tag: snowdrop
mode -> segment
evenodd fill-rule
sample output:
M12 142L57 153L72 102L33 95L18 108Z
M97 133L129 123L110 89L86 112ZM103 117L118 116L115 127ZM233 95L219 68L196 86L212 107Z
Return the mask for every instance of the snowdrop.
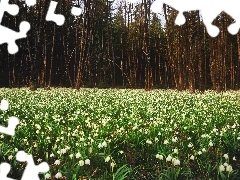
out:
M52 153L51 152L50 157L54 157L54 154Z
M79 153L77 153L76 156L77 159L83 156Z
M80 166L83 166L84 165L84 161L82 160L80 160L79 163Z
M194 160L194 156L192 154L190 158L192 160Z
M175 154L178 154L178 149L176 148L173 150Z
M210 141L209 146L212 147L213 145L212 141L211 143Z
M172 158L169 154L168 157L167 156L166 161L171 161L172 159Z
M102 144L102 147L107 147L107 144L105 140Z
M68 156L72 159L73 158L73 154L71 154Z
M60 161L58 160L57 160L53 163L56 165L60 165Z
M158 154L156 156L157 159L163 160L163 156Z
M152 141L148 140L145 142L148 144L152 144Z
M8 160L12 160L13 156L11 154L8 158Z
M90 165L90 160L88 159L86 159L85 162L86 165Z
M59 179L63 176L62 175L59 171L55 176L55 178Z
M173 163L174 166L180 165L180 160L174 158Z
M164 143L162 144L168 144L169 143L168 140L164 140Z
M109 156L105 158L105 162L109 162L110 158L110 156Z
M225 171L225 168L222 164L221 166L220 164L219 169L220 172Z
M193 147L192 143L189 143L188 146L189 148Z
M228 165L226 168L227 173L228 172L232 172L233 169L231 165Z
M226 159L228 159L229 158L228 154L225 154L222 156Z
M51 179L51 175L48 173L46 174L45 175L46 180L47 179Z

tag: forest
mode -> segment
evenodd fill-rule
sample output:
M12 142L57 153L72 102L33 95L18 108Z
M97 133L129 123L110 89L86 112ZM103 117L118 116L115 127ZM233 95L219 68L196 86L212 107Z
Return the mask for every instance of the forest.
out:
M65 15L65 22L63 26L59 26L54 22L46 21L46 16L51 0L37 0L37 4L32 7L27 7L24 1L10 0L10 3L17 4L20 8L19 14L14 17L5 12L1 25L19 32L19 25L21 21L28 21L31 25L31 29L28 33L26 38L15 41L19 47L19 52L13 55L8 53L6 44L0 46L0 87L24 87L34 85L40 87L71 87L77 89L84 87L113 88L142 88L146 90L157 89L167 89L188 90L193 93L197 90L202 91L210 89L220 92L231 89L236 91L240 86L240 41L239 33L235 35L228 34L227 27L235 21L227 14L223 12L212 22L220 28L220 34L214 38L209 36L198 11L184 12L187 22L181 26L176 25L175 21L178 11L167 5L163 6L162 15L151 12L150 7L153 0L142 0L137 3L133 3L123 0L83 0L59 1L55 13ZM74 6L82 8L82 14L78 16L73 16L70 9Z

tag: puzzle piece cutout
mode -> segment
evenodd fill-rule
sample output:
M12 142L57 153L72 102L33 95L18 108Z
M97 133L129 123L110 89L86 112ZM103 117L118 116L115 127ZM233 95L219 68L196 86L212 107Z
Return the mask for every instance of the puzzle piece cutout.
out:
M27 164L26 166L22 177L21 180L30 180L28 179L35 180L40 180L38 175L39 173L43 173L49 171L49 165L45 162L40 163L39 165L35 165L33 158L31 154L28 154L23 151L18 151L17 155L16 156L17 161L22 162L27 162Z
M29 6L34 6L36 4L36 0L25 0L26 4Z
M19 26L20 31L18 32L12 30L8 28L1 25L0 26L0 45L6 43L8 43L8 51L10 54L14 54L18 52L18 48L19 49L15 41L19 39L25 38L27 37L27 33L30 29L30 24L28 22L24 21L20 23L20 28Z
M46 21L51 21L55 22L58 26L62 26L63 25L65 21L65 17L61 14L55 14L55 12L58 2L54 1L51 1L50 4L46 17Z
M223 11L229 15L234 19L235 19L235 23L231 24L228 28L228 32L233 35L237 34L239 30L240 26L240 13L239 9L240 5L240 1L238 0L227 0L229 1L223 0L156 0L151 4L151 9L152 11L157 13L161 11L164 3L165 4L166 4L177 10L179 12L176 18L175 23L178 25L183 25L186 21L186 20L183 14L184 11L189 11L200 10L202 15L203 21L207 30L208 34L213 37L219 36L218 35L220 31L218 27L212 24L212 23L217 16Z
M9 105L8 101L3 99L4 100L1 100L0 108L2 111L6 111L8 109Z
M9 166L11 165L5 162L4 162L0 164L0 180L17 180L15 179L14 179L7 177L7 175L10 171L11 166Z
M8 120L8 127L6 127L0 126L0 133L2 133L13 136L15 135L15 129L16 127L19 123L19 119L16 117L10 117Z
M9 14L14 16L18 14L19 12L19 8L17 5L13 4L9 4L9 0L1 0L0 3L0 45L6 43L8 44L8 51L10 54L14 54L18 52L18 47L15 42L15 41L19 39L25 38L27 37L27 33L30 29L30 25L28 22L22 21L19 28L20 30L20 32L16 32L8 28L1 25L2 20L4 13L4 12L8 12ZM28 3L32 4L32 2L30 2L35 0L27 0Z
M19 13L19 7L17 5L13 4L9 4L9 0L1 0L0 3L0 24L1 24L4 13L4 12L8 12L10 15L15 16Z
M81 8L76 7L72 7L71 12L74 16L79 16L82 12Z

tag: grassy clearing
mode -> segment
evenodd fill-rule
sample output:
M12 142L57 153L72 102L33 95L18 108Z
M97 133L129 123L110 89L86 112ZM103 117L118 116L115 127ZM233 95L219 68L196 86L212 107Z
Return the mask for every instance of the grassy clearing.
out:
M45 177L76 180L81 178L85 179L120 180L124 175L128 179L146 179L150 180L163 179L240 179L240 129L239 125L240 95L240 91L230 91L219 94L209 90L203 94L192 94L170 90L156 90L148 92L141 90L114 90L82 89L78 91L64 88L60 89L30 91L24 89L0 89L0 98L8 100L10 106L9 110L0 112L0 124L7 127L7 120L11 115L19 118L20 122L13 137L5 135L0 135L1 149L0 160L11 164L12 168L9 177L20 179L26 165L15 160L16 152L20 150L33 154L36 164L46 160L50 166L50 171L41 177L45 180Z

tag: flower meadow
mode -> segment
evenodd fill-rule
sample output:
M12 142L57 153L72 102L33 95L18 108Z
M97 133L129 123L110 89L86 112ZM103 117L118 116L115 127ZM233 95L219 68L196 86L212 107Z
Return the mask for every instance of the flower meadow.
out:
M0 98L9 101L9 110L0 112L0 122L1 126L7 126L7 120L11 115L19 118L19 124L15 130L15 136L0 135L0 161L11 163L11 170L8 176L19 180L27 164L16 161L16 153L21 150L33 155L35 164L45 161L49 164L50 168L49 172L38 176L42 179L63 179L76 180L80 179L119 180L124 179L128 180L133 179L142 180L173 179L240 179L240 91L230 91L219 93L213 91L191 94L186 91L178 92L174 90L160 90L146 91L139 89L134 90L126 89L91 89L83 88L78 91L70 88L54 88L50 90L39 89L31 92L28 88L14 89L1 88L0 93Z

